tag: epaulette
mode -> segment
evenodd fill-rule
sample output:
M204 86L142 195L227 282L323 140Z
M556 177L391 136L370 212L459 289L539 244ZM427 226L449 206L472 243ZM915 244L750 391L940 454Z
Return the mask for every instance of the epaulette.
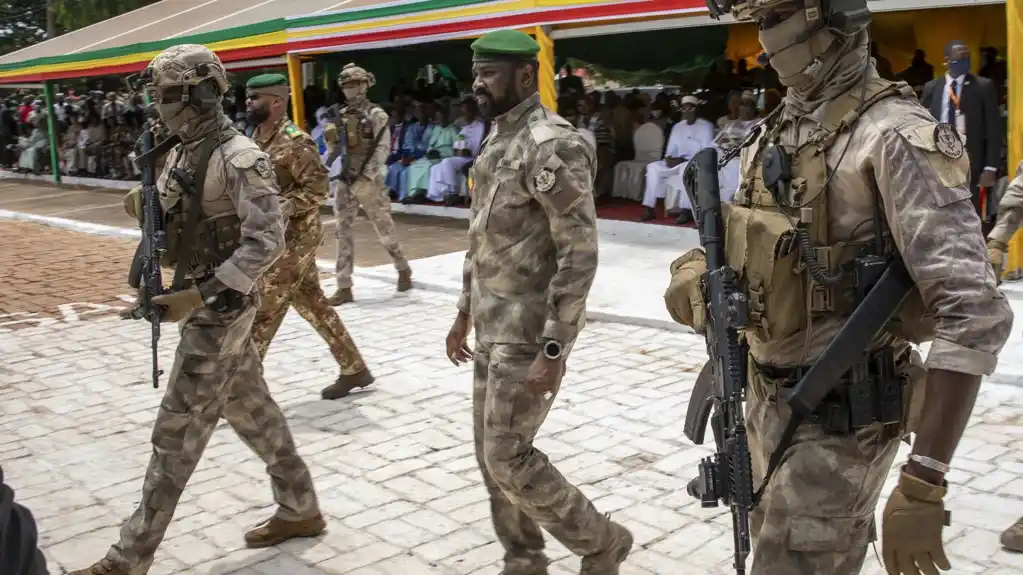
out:
M284 133L288 136L294 139L300 139L305 135L303 131L294 124L287 124L284 129Z

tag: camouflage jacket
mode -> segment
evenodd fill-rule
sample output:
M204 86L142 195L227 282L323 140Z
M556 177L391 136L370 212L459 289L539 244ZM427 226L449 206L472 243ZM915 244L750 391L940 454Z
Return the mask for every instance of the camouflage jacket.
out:
M566 345L575 340L585 321L585 301L597 270L598 255L596 217L592 191L596 170L595 150L569 122L542 107L538 93L495 120L473 167L473 201L469 233L471 245L464 262L462 292L457 308L472 315L479 342L535 344L545 339L555 339Z
M318 209L327 200L329 189L326 169L319 155L316 144L311 137L284 116L266 135L257 133L252 136L257 145L269 156L274 167L280 189L281 198L291 202L294 216Z
M989 239L997 241L1007 245L1023 222L1023 162L1020 162L1014 177L1010 182L1005 190L999 203L997 220L996 224L989 234Z

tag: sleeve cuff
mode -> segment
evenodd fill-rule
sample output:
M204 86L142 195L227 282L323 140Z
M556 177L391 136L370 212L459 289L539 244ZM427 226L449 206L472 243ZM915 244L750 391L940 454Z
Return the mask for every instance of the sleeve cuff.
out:
M578 326L567 324L548 319L545 323L542 337L545 339L552 339L566 345L575 340L578 332Z
M989 353L970 349L942 339L935 339L931 345L925 365L926 369L938 369L972 375L989 375L993 373L997 364L997 356Z
M468 315L471 315L471 300L470 295L466 292L462 292L460 296L456 305L459 311Z
M251 290L255 282L243 273L235 264L230 261L224 261L217 269L214 276L230 289L237 291L243 294L248 294Z

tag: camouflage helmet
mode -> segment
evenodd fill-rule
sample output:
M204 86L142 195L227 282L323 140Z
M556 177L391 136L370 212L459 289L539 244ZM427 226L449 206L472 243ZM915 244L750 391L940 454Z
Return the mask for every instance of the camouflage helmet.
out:
M716 19L723 15L731 14L737 20L752 20L754 13L784 5L802 5L801 0L705 0L712 17Z
M372 87L376 84L375 76L363 68L353 63L350 63L344 66L338 77L337 81L339 86L343 86L344 83L360 81L368 83L368 87Z
M210 79L214 80L222 94L228 93L229 87L226 71L222 63L215 53L204 46L193 44L182 44L166 49L152 60L140 78L146 88L162 88L174 86L194 86Z

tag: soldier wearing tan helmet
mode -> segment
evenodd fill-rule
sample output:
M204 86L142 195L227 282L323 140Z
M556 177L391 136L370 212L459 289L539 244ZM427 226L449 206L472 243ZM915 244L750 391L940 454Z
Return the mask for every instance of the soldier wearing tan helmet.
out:
M354 64L348 64L342 70L337 81L346 96L347 106L341 110L339 124L325 131L325 137L332 151L328 159L334 196L338 255L336 264L337 290L328 300L333 306L353 301L351 276L354 263L354 244L352 229L360 205L365 212L381 242L391 257L398 272L397 290L402 292L411 289L411 271L395 232L389 197L385 186L386 162L390 146L390 135L387 112L367 99L367 90L376 83L373 74Z
M223 65L211 51L200 45L180 45L165 50L152 61L138 82L149 94L166 129L181 142L170 149L167 164L157 182L169 242L164 264L175 269L171 293L154 297L153 303L165 307L161 321L179 323L181 337L164 398L157 415L152 437L153 449L137 509L121 528L119 541L96 563L71 575L129 575L148 572L182 493L221 417L266 464L277 508L273 516L244 535L247 547L268 547L295 537L317 536L325 528L309 470L298 455L284 415L270 395L262 373L259 354L249 336L258 305L258 281L284 251L284 227L279 204L277 179L269 159L252 141L234 130L223 112L220 100L229 87ZM193 176L196 198L185 194L180 183L169 175L176 167ZM124 207L136 218L141 213L138 188L127 195ZM192 214L198 216L195 228L189 227Z
M902 440L916 434L909 460L900 464L898 482L884 509L881 531L884 564L889 575L929 573L950 569L941 534L948 521L943 501L949 485L943 480L972 410L982 376L993 372L1012 323L1012 312L996 285L969 188L969 161L953 126L936 123L907 84L880 79L869 51L867 0L710 0L710 12L755 21L766 56L787 91L784 101L754 132L740 156L740 185L728 210L724 244L728 266L738 272L749 305L742 332L749 345L746 409L754 488L766 488L750 516L750 531L755 539L751 575L851 575L860 573L870 544L876 537L875 510ZM899 256L916 285L890 322L874 335L857 364L847 373L835 374L834 389L792 433L786 433L793 411L785 397L841 329L872 284L866 271L872 262L887 263ZM706 321L700 281L708 267L703 251L694 249L673 262L665 302L675 320L702 332ZM925 363L911 345L931 342Z

